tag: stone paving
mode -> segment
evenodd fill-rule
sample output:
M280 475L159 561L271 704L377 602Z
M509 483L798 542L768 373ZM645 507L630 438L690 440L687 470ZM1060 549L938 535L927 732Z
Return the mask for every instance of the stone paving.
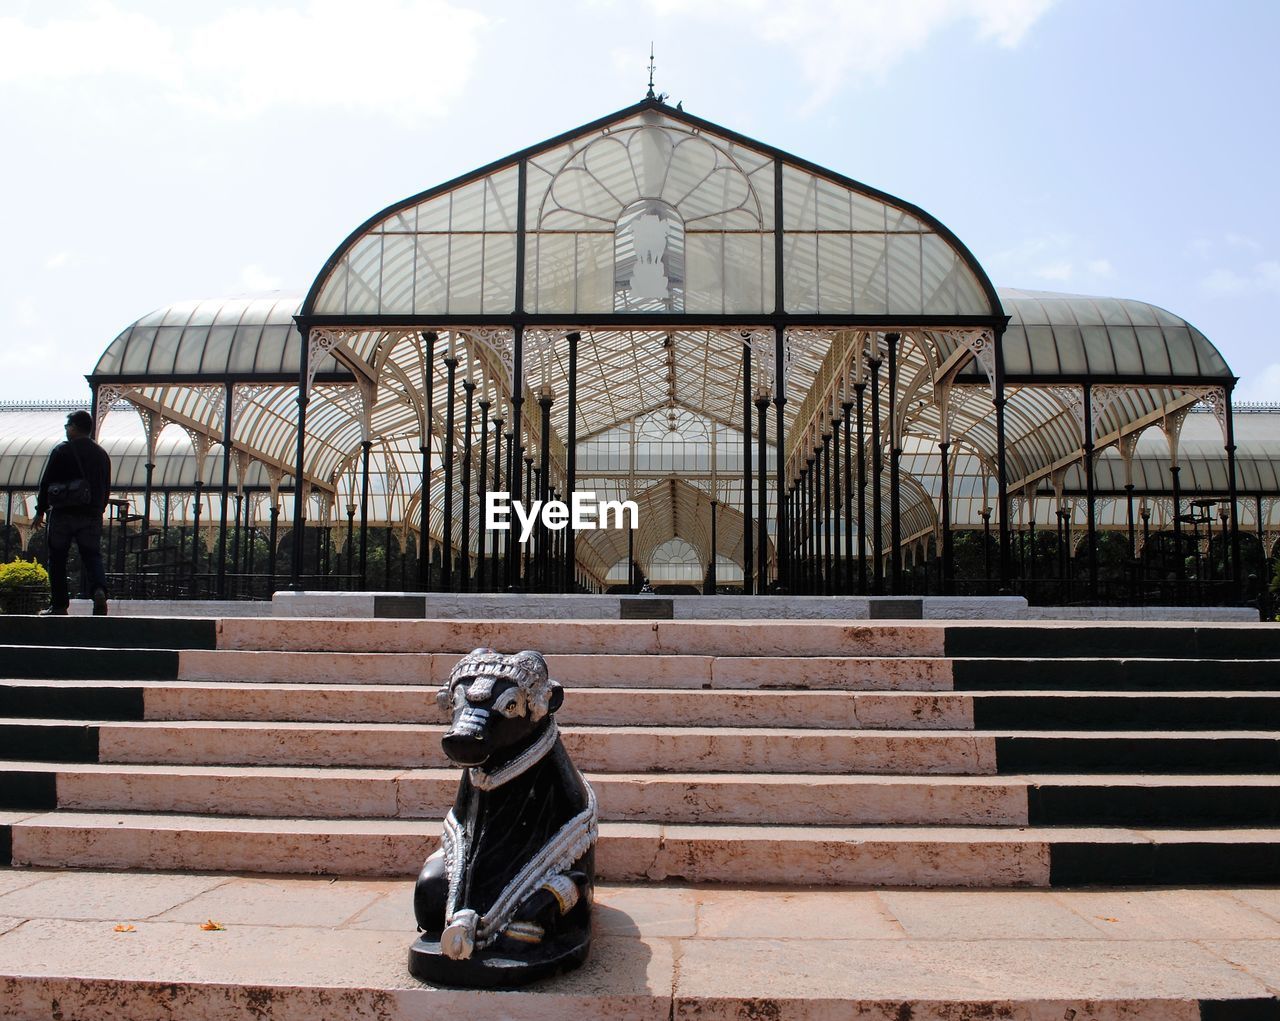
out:
M437 990L410 979L404 961L413 936L411 879L400 881L238 875L0 869L0 1019L23 1021L55 1017L68 1021L189 1021L253 1016L278 1021L320 1018L591 1018L912 1019L1006 1018L1033 1021L1271 1017L1280 989L1280 888L1058 890L849 890L662 885L598 887L595 949L586 969L519 994Z

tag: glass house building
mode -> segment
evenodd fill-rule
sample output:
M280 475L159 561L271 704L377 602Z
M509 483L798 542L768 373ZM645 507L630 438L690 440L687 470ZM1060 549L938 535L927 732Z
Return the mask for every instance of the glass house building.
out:
M1021 591L1038 600L1139 599L1237 599L1274 544L1280 412L1231 407L1235 377L1214 344L1178 315L1136 300L997 289L964 244L926 210L651 98L375 212L329 255L307 293L180 303L142 317L110 343L89 376L94 414L117 462L118 583L144 591L262 597L275 587L575 591L641 586L805 594ZM27 542L33 491L59 409L32 405L1 409L0 487L7 496L5 555ZM485 498L496 491L527 502L583 496L636 503L636 529L536 528L527 544L485 527Z

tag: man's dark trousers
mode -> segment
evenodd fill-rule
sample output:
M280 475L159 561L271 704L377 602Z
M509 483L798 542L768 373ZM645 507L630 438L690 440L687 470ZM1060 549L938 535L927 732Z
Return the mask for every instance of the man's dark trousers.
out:
M67 609L70 601L67 580L67 561L72 542L77 545L91 585L90 592L100 588L105 592L107 587L104 564L101 552L102 518L98 512L80 512L54 508L49 514L48 528L49 568L51 595L51 608L55 610Z

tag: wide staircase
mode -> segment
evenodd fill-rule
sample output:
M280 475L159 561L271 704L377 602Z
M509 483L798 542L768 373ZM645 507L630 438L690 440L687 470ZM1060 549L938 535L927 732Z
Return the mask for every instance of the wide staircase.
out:
M433 694L461 653L480 647L541 650L567 693L560 717L566 746L597 792L602 816L596 866L605 885L726 884L749 891L771 884L833 888L945 888L1254 886L1280 883L1280 629L1262 625L619 621L490 621L72 618L0 618L0 865L29 868L293 874L410 879L434 844L459 776L439 750L444 724Z

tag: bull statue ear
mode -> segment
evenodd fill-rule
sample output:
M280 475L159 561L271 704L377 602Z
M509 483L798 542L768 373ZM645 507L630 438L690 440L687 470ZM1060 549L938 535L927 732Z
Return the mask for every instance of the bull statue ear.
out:
M548 682L549 691L548 710L548 714L553 714L561 707L564 697L564 688L559 684L553 680Z

